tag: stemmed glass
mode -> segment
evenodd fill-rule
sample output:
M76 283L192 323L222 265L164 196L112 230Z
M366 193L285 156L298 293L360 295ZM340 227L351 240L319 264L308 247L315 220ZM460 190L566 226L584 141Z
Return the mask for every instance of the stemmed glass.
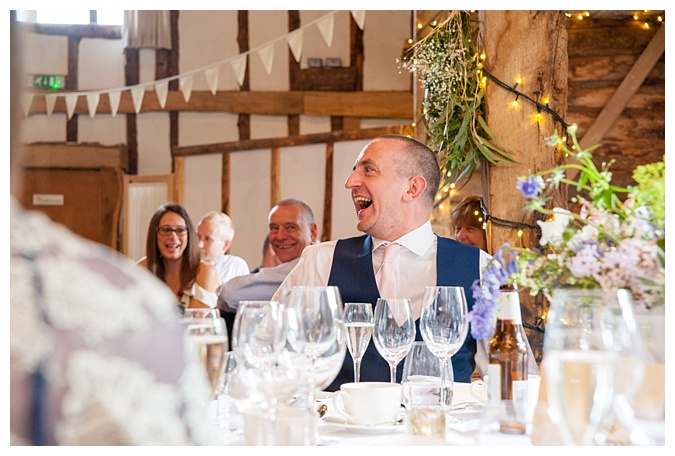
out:
M364 354L372 337L374 324L372 303L345 303L344 316L344 322L347 333L347 347L353 359L354 369L354 380L357 384L360 380L360 373L361 361Z
M420 318L420 332L429 349L439 360L441 364L441 384L445 385L447 381L447 365L449 358L459 351L466 338L469 326L466 317L468 310L464 289L460 287L430 286L426 288L423 303L423 308ZM441 404L446 408L446 388L441 388Z
M278 407L290 398L297 390L300 380L293 366L297 361L286 348L286 337L283 318L282 306L275 301L244 305L239 313L236 328L236 343L234 349L239 377L249 388L249 394L254 401L262 401L265 405L268 428L267 443L273 445L276 432L276 417Z
M189 319L183 322L184 332L189 350L192 356L203 366L211 388L211 398L215 397L223 373L226 354L228 350L228 342L227 331L224 319L220 318L208 318L204 319L194 318Z
M307 402L310 422L315 418L314 404L316 389L328 386L336 376L343 362L346 350L344 332L342 302L337 287L297 286L285 291L283 298L285 325L288 350L305 358L294 365L298 371L298 375L304 379L307 389ZM307 429L315 428L312 421ZM314 436L315 443L318 436Z
M376 304L374 316L374 341L376 348L380 354L388 363L390 367L390 379L391 383L396 383L396 368L409 352L415 339L416 332L410 299L391 299L379 298Z

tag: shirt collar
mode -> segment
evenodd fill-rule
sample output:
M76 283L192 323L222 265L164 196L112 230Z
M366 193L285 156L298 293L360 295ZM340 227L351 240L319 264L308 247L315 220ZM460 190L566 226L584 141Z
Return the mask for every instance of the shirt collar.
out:
M422 225L392 242L400 244L419 256L423 256L434 242L435 240L435 235L433 232L430 221L428 221ZM383 244L387 242L383 240L373 237L372 247L373 251Z

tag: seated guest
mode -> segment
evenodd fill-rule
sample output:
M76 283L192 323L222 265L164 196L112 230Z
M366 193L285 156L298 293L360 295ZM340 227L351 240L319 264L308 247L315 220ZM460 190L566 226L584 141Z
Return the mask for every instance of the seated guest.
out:
M452 227L454 231L454 238L458 241L466 244L475 246L486 252L488 251L487 244L487 239L485 227L486 222L485 217L481 209L482 197L478 195L468 195L454 207L451 213L451 217Z
M311 208L303 201L296 199L285 199L278 202L271 210L268 216L269 236L270 244L280 262L277 266L261 268L258 272L234 278L223 284L218 290L218 305L222 312L235 312L240 301L255 300L270 300L286 276L297 263L298 259L305 247L316 242L318 229Z
M201 307L215 308L217 304L216 288L220 285L220 280L214 266L207 262L200 261L196 231L186 211L180 204L170 203L164 205L158 209L150 220L146 244L146 255L137 264L148 269L168 286L176 297L181 311L186 308Z
M197 232L199 243L200 256L201 260L209 262L213 264L219 276L222 284L230 279L249 273L248 265L244 259L227 253L232 244L235 232L231 218L222 212L212 211L204 215L198 223Z
M262 260L259 266L249 272L254 273L259 272L261 268L267 268L276 266L280 264L280 261L271 245L270 241L269 232L265 237L263 244L262 255Z
M397 269L396 291L392 297L410 298L413 305L413 314L417 322L417 340L421 340L419 325L422 302L426 286L460 286L464 288L470 311L473 305L471 287L490 257L479 249L453 240L440 237L433 233L430 220L436 194L439 188L441 173L435 155L426 145L410 137L395 135L386 135L374 139L362 150L344 186L350 190L357 217L357 229L366 234L358 237L326 242L305 249L297 265L274 295L274 299L281 299L284 289L295 285L335 286L339 288L343 302L370 302L374 307L381 294L382 284L376 276L384 258L384 251L391 243L398 250L390 264ZM469 382L475 367L476 342L469 333L462 347L452 358L455 382ZM372 340L362 360L361 381L389 381L390 373L388 363L380 356ZM352 357L347 353L342 369L327 390L336 391L342 383L354 381ZM398 381L402 370L399 365Z

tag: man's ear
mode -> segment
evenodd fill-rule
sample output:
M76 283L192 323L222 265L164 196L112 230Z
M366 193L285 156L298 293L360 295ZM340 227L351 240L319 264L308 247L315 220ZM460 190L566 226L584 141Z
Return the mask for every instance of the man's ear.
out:
M316 242L318 234L318 227L316 223L312 223L310 227L310 231L311 235L312 243Z
M226 253L229 249L231 246L232 242L230 240L226 240L225 242L224 240L224 252L222 253Z
M408 184L408 188L404 195L404 200L409 201L417 199L423 195L426 188L427 184L426 180L421 176L414 176L409 179Z

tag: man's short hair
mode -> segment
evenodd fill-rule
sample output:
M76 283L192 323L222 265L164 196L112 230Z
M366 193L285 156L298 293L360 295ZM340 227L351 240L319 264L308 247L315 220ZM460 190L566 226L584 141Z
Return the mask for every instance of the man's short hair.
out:
M198 225L200 225L204 222L209 222L215 225L219 234L223 240L232 242L234 237L235 232L233 223L230 217L225 213L217 211L210 211L200 219Z

